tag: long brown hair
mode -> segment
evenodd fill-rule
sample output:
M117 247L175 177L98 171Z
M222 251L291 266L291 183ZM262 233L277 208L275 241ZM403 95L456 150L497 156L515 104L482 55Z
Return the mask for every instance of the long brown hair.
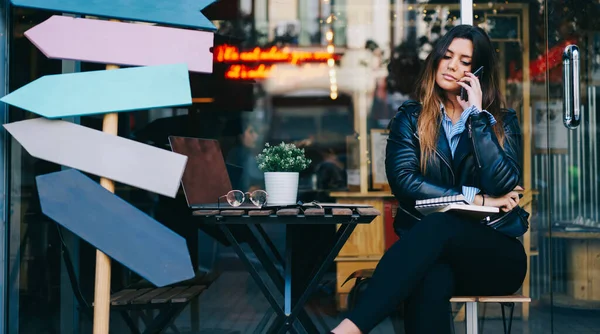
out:
M442 117L439 104L447 102L447 97L442 88L437 85L435 78L440 59L445 55L450 44L456 38L469 39L473 44L473 52L471 64L473 70L484 65L484 73L480 80L483 94L482 107L493 115L497 122L493 129L501 145L503 145L505 136L501 114L505 104L499 89L499 79L496 52L487 34L483 29L468 25L459 25L454 27L438 40L433 50L426 59L416 87L416 98L423 104L418 121L418 134L420 139L421 157L421 171L425 172L427 163L434 154L440 130L440 124Z

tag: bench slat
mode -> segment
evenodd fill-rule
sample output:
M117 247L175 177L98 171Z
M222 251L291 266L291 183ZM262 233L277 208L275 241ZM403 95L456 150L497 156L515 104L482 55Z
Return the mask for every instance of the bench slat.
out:
M202 285L195 285L197 286L192 286L185 290L180 293L171 299L171 303L183 303L187 302L204 291L206 287Z
M114 301L127 296L128 295L133 294L138 290L136 289L125 289L120 291L119 291L111 295L110 298L111 303Z
M173 288L169 287L161 287L163 288L159 288L153 289L147 293L136 298L131 301L131 304L146 304L150 302L153 298Z
M136 290L134 291L136 292L125 295L122 296L113 300L111 300L111 304L116 306L119 305L126 305L134 299L152 290L152 288L145 288L143 289Z
M521 295L509 295L507 296L482 296L478 298L479 303L480 302L504 302L508 303L513 302L531 302L531 298Z
M134 294L137 290L138 289L125 289L115 293L110 296L110 301L112 305L113 300L114 301L127 296L130 295ZM92 303L92 306L94 306L94 303Z
M223 210L220 212L221 216L242 216L245 212L245 210Z
M468 302L497 303L505 303L513 302L517 303L531 302L531 298L521 295L508 295L504 296L455 296L450 299L451 302Z
M273 214L273 210L249 210L248 215L251 216L268 216L272 214Z
M324 216L325 214L325 210L322 208L308 208L310 209L306 209L304 213L306 217L307 216Z
M171 289L157 296L151 300L151 303L154 304L165 303L169 301L172 298L176 296L189 287L185 286L179 286Z
M277 216L295 216L299 214L299 209L295 208L296 209L281 209L277 211Z
M477 297L473 296L455 296L450 299L450 302L458 302L456 303L463 302L475 302L477 301Z
M381 214L379 210L372 208L357 208L357 212L362 216L380 216Z
M194 217L195 216L214 216L218 214L219 214L219 210L197 210L193 212Z
M333 216L352 216L352 210L348 208L332 208L332 212Z

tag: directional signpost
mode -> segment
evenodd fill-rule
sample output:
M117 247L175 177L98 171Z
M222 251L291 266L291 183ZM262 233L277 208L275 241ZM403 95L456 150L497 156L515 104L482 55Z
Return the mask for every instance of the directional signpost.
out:
M67 59L80 61L124 65L136 65L140 66L179 63L186 63L190 72L212 73L213 56L210 50L213 46L214 34L211 32L155 26L59 16L52 16L51 18L25 32L25 36L42 52L49 58L56 59Z
M156 66L138 67L108 71L95 71L45 76L19 89L4 97L0 101L35 113L48 118L57 118L138 110L163 107L191 105L191 90L189 80L189 73L185 64L169 64Z
M155 23L178 27L184 27L193 28L211 31L216 31L216 27L200 11L216 0L10 0L14 6L42 9L62 13L68 13L104 17L133 21L139 21Z
M103 131L108 135L117 135L118 121L117 112L192 104L188 71L212 72L212 56L208 49L213 45L211 33L117 22L116 19L198 29L212 32L217 29L200 11L216 0L10 0L14 6L42 9L55 12L109 18L109 21L54 17L27 32L27 37L50 58L68 59L107 64L106 71L77 73L43 77L0 99L4 102L49 118L104 114ZM95 190L78 176L73 174L61 174L53 178L38 178L39 187L47 182L46 193L40 192L46 202L59 190L64 198L80 199L81 207L89 206L91 211L104 219L96 221L81 212L55 210L68 204L58 203L44 208L44 212L61 224L71 226L76 233L97 247L93 334L107 334L109 326L111 259L99 249L103 249L118 260L123 251L122 245L142 231L131 228L123 232L118 224L105 224L105 220L118 221L122 224L144 220L127 208L115 213L91 205L109 203L114 207L114 181L103 176L99 182L106 192ZM66 149L65 137L89 145L105 145L104 150L95 151L99 159L116 158L124 170L116 171L112 162L101 161L98 166L56 152L63 147L46 148L50 152L42 153L31 148L38 146L21 137L22 142L45 159L60 157L56 163L68 163L92 170L101 175L116 178L156 191L172 192L156 186L147 179L136 179L126 163L120 159L124 151L106 153L115 149L116 141L82 132L72 139L65 133L52 132L51 136L57 136ZM126 257L124 264L142 271L161 263ZM156 163L145 163L145 168L136 169L141 173L153 174ZM87 225L95 223L98 229L89 235L87 227L77 231L77 224ZM138 68L118 69L118 65L159 65ZM115 240L111 244L110 236L119 232L123 238L122 243ZM36 126L43 124L47 135L55 129L40 121ZM155 239L138 240L147 246L154 246ZM181 280L184 275L169 276L166 280ZM130 145L131 155L143 151ZM174 164L168 172L175 176L177 169ZM55 185L62 183L71 187L62 189ZM95 239L95 233L100 233L102 241ZM19 124L11 129L16 135ZM81 152L68 151L72 156ZM162 232L154 234L160 240Z
M111 259L99 249L96 252L95 285L93 334L109 334L110 318L111 270L112 272ZM115 112L104 115L103 122L103 126L102 131L110 135L118 136L118 116ZM114 194L115 190L114 181L103 176L100 180L100 185L107 190ZM111 64L107 64L106 71L118 70L118 66Z
M41 206L43 213L105 253L159 287L179 282L194 277L194 272L185 239L125 201L110 192L77 170L69 169L63 171L37 176L36 180Z
M124 138L116 136L61 120L50 120L43 118L36 118L23 121L15 122L4 125L8 132L34 157L103 177L135 187L170 197L175 198L178 191L187 160L186 156Z

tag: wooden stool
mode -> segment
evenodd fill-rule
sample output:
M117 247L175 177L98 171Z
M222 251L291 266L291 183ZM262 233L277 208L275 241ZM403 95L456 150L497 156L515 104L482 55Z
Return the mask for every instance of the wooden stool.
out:
M461 303L465 303L466 307L465 322L466 324L467 334L476 334L479 332L478 317L478 303L498 303L501 305L504 333L511 333L513 315L515 303L526 303L531 302L531 298L521 295L514 295L502 296L458 296L450 298L450 302ZM506 319L505 308L509 308L509 316L508 320Z

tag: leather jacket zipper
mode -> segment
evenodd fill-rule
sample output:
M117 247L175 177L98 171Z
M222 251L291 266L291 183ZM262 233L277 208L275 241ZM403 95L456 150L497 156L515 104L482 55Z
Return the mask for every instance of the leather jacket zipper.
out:
M451 166L447 160L441 155L437 149L435 151L436 153L439 157L447 166L451 173L452 177L452 184L456 183L455 182L455 176Z
M447 166L452 176L452 184L456 183L455 182L455 175L450 164L441 154L436 148L435 152L438 156ZM416 133L413 133L414 137L415 136L419 141L420 139Z
M471 120L469 117L468 126L468 137L471 138L473 146L474 155L477 162L478 167L480 168L482 167L481 165L477 151L477 147L475 143L475 140L472 135L472 127Z
M407 210L405 209L401 206L399 206L400 209L407 214L418 221L421 221L422 219L416 216Z

